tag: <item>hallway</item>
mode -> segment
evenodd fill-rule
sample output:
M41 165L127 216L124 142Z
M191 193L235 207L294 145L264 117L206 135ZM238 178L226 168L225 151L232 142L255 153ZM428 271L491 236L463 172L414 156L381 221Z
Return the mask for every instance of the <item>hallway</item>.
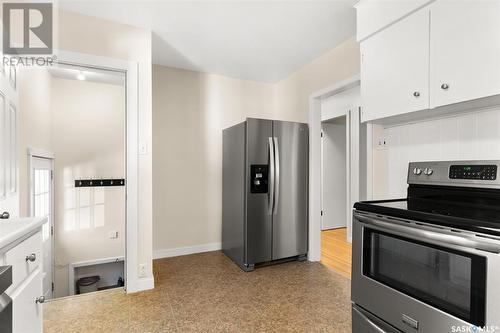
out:
M351 279L352 245L347 240L347 228L337 228L339 229L323 230L321 236L322 247L321 252L321 263L330 268L331 268L343 276L347 278Z

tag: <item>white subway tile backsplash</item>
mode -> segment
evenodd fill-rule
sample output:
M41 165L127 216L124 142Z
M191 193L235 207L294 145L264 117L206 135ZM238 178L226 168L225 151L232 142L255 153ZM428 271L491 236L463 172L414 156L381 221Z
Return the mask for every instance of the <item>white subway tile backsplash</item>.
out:
M386 129L389 144L387 153L388 163L387 173L388 171L387 198L406 197L406 183L408 163L414 161L488 159L500 159L500 107L494 109L450 117L391 127Z

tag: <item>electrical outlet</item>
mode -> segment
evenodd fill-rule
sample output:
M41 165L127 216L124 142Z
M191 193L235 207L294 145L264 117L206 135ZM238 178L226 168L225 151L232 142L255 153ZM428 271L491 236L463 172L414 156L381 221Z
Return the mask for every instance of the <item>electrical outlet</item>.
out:
M387 149L388 147L388 142L387 137L383 136L381 136L377 138L376 147L376 149L380 150Z
M118 231L109 231L109 238L112 239L117 239L118 237Z
M143 278L147 276L147 264L145 263L141 264L139 264L139 277Z

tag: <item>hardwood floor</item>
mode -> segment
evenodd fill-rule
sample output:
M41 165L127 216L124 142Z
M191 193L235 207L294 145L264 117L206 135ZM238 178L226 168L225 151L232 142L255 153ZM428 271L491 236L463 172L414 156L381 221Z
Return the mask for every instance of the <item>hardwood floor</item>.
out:
M351 275L352 250L352 246L347 240L347 228L340 228L336 229L322 231L321 239L322 243L321 256L321 262L326 266L331 268L342 275L350 279Z

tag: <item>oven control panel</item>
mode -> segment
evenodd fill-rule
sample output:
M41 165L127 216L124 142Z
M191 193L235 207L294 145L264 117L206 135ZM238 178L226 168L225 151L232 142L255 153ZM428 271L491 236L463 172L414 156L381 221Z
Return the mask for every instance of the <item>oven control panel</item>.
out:
M419 162L413 162L409 163L408 176L408 184L436 185L451 186L480 187L491 188L500 188L500 177L498 177L498 170L500 167L500 160L482 160L480 161L441 161Z
M477 180L496 180L497 176L497 165L451 165L449 171L449 178L452 179Z

